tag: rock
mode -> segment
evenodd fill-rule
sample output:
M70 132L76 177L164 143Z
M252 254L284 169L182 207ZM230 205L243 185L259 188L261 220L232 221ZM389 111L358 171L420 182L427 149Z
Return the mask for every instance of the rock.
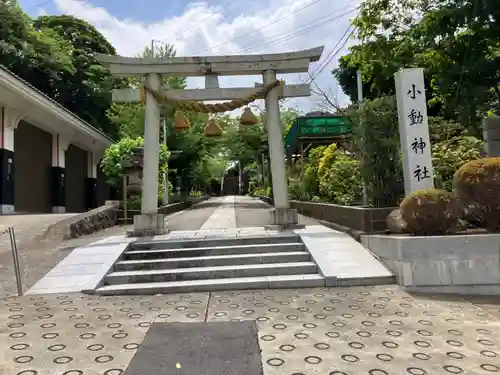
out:
M387 222L387 226L390 232L393 233L406 233L408 232L407 228L407 224L402 217L401 212L399 208L392 210L392 212L388 215L386 222Z
M113 206L102 206L100 208L90 211L79 220L69 225L69 238L77 238L81 236L86 235L114 226L118 224L118 216L117 207Z

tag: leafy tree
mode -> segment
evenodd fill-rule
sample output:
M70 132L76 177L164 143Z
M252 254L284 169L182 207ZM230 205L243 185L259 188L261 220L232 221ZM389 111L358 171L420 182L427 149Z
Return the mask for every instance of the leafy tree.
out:
M432 154L435 182L436 186L452 192L453 182L453 177L456 171L463 165L471 161L476 160L481 158L481 153L484 146L483 142L474 137L468 136L455 138L432 145Z
M356 100L356 87L355 72L359 69L363 74L363 82L364 96L369 99L394 94L393 74L400 68L419 66L425 69L429 116L441 115L446 119L453 119L465 124L470 133L479 136L481 132L480 122L486 113L500 113L500 79L499 58L500 34L499 21L500 13L496 0L452 0L444 2L437 0L365 0L362 4L360 16L353 21L358 31L358 38L364 43L350 48L350 53L340 59L339 66L334 72L343 90L352 100Z
M361 175L366 187L369 204L378 207L390 207L395 206L399 203L399 199L404 195L404 188L402 167L400 151L400 144L396 101L394 97L384 97L373 100L367 100L360 105L351 107L348 114L353 125L352 143L355 153L361 162L360 169Z
M60 38L64 39L71 47L65 51L71 58L75 68L74 72L65 72L57 88L59 93L58 101L71 111L108 134L116 138L118 134L117 126L110 122L106 115L107 110L111 104L111 90L120 82L98 63L93 54L98 53L112 55L117 55L114 47L107 41L105 37L86 21L67 15L41 16L34 21L34 25L37 30L50 30Z
M74 74L76 69L67 51L71 49L71 45L51 30L44 28L36 29L33 25L31 20L22 10L16 1L10 0L0 0L0 16L2 20L0 24L0 63L21 77L49 96L60 102L60 95L61 83L65 74Z
M325 151L321 160L318 174L319 190L321 196L332 202L339 204L347 205L361 202L363 194L361 175L359 165L359 161L352 156L344 153L337 149L336 145L332 143Z
M117 187L121 187L124 174L124 168L127 162L130 161L133 154L134 148L143 147L144 143L143 137L131 138L126 137L108 147L101 162L101 167L107 178L107 182L113 186ZM159 197L162 197L164 188L163 183L163 173L168 170L168 163L169 153L164 145L161 144L159 158L159 172L158 176L159 186Z

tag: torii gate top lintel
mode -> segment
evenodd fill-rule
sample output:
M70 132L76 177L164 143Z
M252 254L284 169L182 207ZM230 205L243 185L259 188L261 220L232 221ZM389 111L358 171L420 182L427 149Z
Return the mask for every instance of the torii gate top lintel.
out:
M259 75L266 70L273 70L278 74L307 72L310 63L319 60L325 47L321 46L306 50L272 54L262 54L215 56L173 57L166 59L130 57L96 54L96 59L104 66L108 68L111 74L122 77L142 75L153 73L163 74L171 76L205 76L209 74L224 76L247 75Z

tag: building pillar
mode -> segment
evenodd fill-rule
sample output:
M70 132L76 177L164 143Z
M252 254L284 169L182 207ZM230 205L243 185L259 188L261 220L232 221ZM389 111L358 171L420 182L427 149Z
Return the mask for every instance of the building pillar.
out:
M85 204L87 210L91 210L97 207L97 170L99 161L97 155L90 151L86 151L87 159L87 172L85 180Z
M66 183L65 164L65 155L70 143L68 139L59 134L52 134L52 156L51 179L51 193L52 213L62 213L66 212L66 192L65 187Z
M268 134L269 151L274 203L274 208L270 210L270 225L274 228L279 229L298 228L298 215L296 210L289 207L288 187L286 171L285 152L283 138L283 133L280 116L279 101L279 87L274 87L267 95L265 99L266 119L266 123ZM263 81L264 85L269 85L276 81L276 72L272 70L268 70L263 73Z
M157 99L148 91L146 91L145 127L144 134L144 147L143 170L142 186L141 209L141 215L134 216L134 227L132 231L128 232L128 236L151 236L163 234L165 230L164 214L158 214L158 179L160 142L159 144L160 132L160 105ZM153 90L159 90L161 87L161 75L154 73L147 74L146 83Z
M6 107L0 107L0 214L9 214L14 213L15 209L15 166L14 159L15 145L14 147L15 131L20 121L24 116L26 114L15 109Z

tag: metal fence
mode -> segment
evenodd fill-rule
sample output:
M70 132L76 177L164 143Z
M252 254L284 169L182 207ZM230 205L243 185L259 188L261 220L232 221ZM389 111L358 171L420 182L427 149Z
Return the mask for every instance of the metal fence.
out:
M14 227L9 227L1 233L0 231L0 236L8 234L9 236L12 253L13 259L14 268L16 280L18 296L22 296L23 294L21 275L20 263L18 250L16 240Z

